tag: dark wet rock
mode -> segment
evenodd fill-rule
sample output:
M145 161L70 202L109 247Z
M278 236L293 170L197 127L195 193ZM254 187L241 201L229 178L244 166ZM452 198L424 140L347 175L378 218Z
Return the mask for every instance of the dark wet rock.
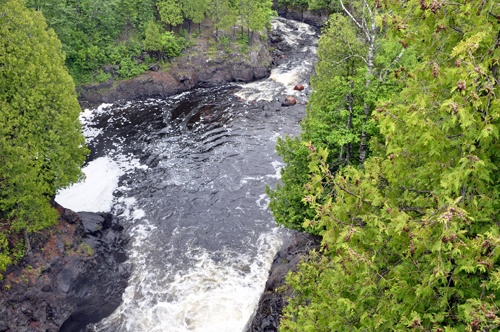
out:
M152 65L154 66L150 66L149 69L150 70L154 72L158 72L160 70L160 66L158 65Z
M117 68L113 65L106 65L102 66L102 71L107 74L112 74L113 77L117 76L116 69Z
M291 295L292 290L284 291L278 291L278 289L285 285L285 278L289 271L296 271L298 265L307 255L311 250L319 248L320 238L306 233L295 233L289 242L284 244L281 249L276 255L269 273L269 277L265 287L264 292L261 296L255 313L253 317L249 322L245 330L247 332L271 332L278 331L281 313L286 303L286 297Z
M284 18L298 21L306 23L313 26L317 28L321 28L325 23L328 19L329 15L327 10L312 11L306 10L307 11L302 11L299 9L292 6L289 7L285 6L279 6L279 0L273 0L273 10L277 11L279 16Z
M23 331L32 332L36 331L63 332L83 331L86 325L98 321L112 313L121 302L122 294L127 285L131 267L124 262L128 259L125 250L128 240L121 232L123 228L112 214L76 213L53 203L61 215L58 224L36 235L32 240L32 252L15 266L10 266L4 278L0 283L0 331Z
M299 84L300 85L296 85L294 88L294 90L300 91L304 90L304 86Z

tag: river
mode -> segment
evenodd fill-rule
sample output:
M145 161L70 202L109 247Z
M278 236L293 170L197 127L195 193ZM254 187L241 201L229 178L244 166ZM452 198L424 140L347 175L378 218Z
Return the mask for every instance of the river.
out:
M93 110L85 110L80 116L91 153L84 168L87 180L61 192L55 199L62 205L77 211L110 211L118 216L131 238L128 250L133 271L121 305L111 316L89 327L87 331L242 331L252 315L264 286L273 257L289 233L275 226L265 191L265 185L274 187L279 180L282 161L274 152L277 136L298 135L310 88L308 84L316 58L318 36L316 30L303 23L276 18L272 28L281 30L286 57L272 72L270 78L243 85L233 84L214 88L198 89L165 99L152 99L102 106ZM291 107L280 107L276 99L293 95L302 104ZM301 92L293 90L296 83L307 87Z

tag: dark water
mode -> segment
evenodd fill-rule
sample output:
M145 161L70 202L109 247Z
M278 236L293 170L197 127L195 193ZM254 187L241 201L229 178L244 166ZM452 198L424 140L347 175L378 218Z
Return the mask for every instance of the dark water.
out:
M273 256L287 235L285 231L276 228L271 214L267 207L269 201L265 193L265 185L273 187L279 180L279 170L283 165L274 148L278 136L297 135L300 129L299 121L305 114L305 105L277 109L279 103L253 100L276 100L279 96L293 94L302 102L307 102L307 92L294 92L291 88L297 83L307 85L314 63L317 41L316 32L306 25L277 18L273 27L281 29L285 36L284 48L288 50L289 58L273 71L270 79L242 86L229 85L216 88L200 89L162 100L148 100L104 107L86 113L84 128L92 151L88 165L98 176L94 178L89 175L89 181L115 183L110 200L110 210L119 216L132 238L129 251L134 270L123 298L124 302L110 317L89 329L95 331L241 331L251 316L264 285Z

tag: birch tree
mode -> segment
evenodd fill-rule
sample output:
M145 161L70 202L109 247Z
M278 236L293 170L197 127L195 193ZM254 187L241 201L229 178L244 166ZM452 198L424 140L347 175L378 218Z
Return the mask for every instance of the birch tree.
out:
M362 167L367 154L366 145L367 138L378 135L377 122L370 122L366 112L373 110L377 98L397 93L404 85L396 76L394 70L398 71L403 67L409 69L415 62L414 52L410 49L405 51L401 43L383 38L387 29L373 28L374 35L367 41L371 29L360 29L355 22L370 22L362 14L367 5L363 2L353 2L345 15L333 14L330 18L319 42L318 53L320 59L316 66L317 76L310 78L313 90L309 101L305 119L301 121L302 129L300 137L301 142L310 142L318 147L329 148L328 162L331 172L337 172L349 165ZM283 156L286 165L282 173L282 184L278 184L275 190L266 190L271 199L270 207L278 223L293 229L304 230L303 223L305 218L311 214L310 210L302 201L305 195L304 186L310 178L307 157L310 153L295 140L278 140L277 149L278 153ZM318 229L309 228L308 232L317 233ZM350 17L351 11L357 15ZM361 23L361 28L367 24Z

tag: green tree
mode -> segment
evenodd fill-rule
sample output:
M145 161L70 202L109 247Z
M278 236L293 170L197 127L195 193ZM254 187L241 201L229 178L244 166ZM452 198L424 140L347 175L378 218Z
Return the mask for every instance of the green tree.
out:
M308 155L311 153L302 143L298 137L292 138L286 136L285 140L278 138L276 148L278 155L282 157L286 165L281 170L281 180L282 184L278 183L275 190L272 190L266 185L266 193L271 199L269 207L273 213L275 221L278 225L282 225L290 229L300 231L305 231L303 224L306 219L312 219L317 212L304 201L304 185L310 180L309 163ZM308 228L307 231L314 234L319 234L323 228Z
M199 32L201 29L201 24L205 18L205 14L207 9L207 0L183 0L182 5L183 11L185 18L192 21L193 23L198 24ZM191 32L191 24L189 24L189 32Z
M54 223L59 215L49 202L51 197L60 189L80 180L83 176L81 170L87 151L78 118L80 108L76 98L73 82L64 65L64 54L61 50L61 44L52 29L48 29L44 19L40 12L35 12L24 7L24 2L17 0L5 0L0 3L0 156L0 220L8 224L11 232L23 231L29 252L28 234L42 229ZM8 261L8 252L5 227L1 229L0 244L4 246L0 253L2 265Z
M327 163L328 151L311 144L307 146L314 157L310 165L313 176L307 187L310 192L306 199L317 212L317 216L304 224L324 227L323 238L324 256L313 254L310 260L302 264L299 273L290 275L288 280L295 291L296 297L290 299L280 330L360 330L485 331L498 329L500 297L499 245L500 178L497 170L500 163L499 132L500 110L498 100L500 89L498 69L500 31L500 8L495 3L476 0L460 3L446 3L410 0L403 5L396 1L387 2L392 14L380 17L380 24L390 26L392 38L402 44L415 47L420 56L417 66L409 72L400 70L399 76L405 87L400 94L379 100L378 107L372 114L374 121L379 121L384 143L372 138L371 146L378 154L366 160L364 170L348 166L343 173L332 174Z
M182 50L180 45L179 45L178 41L175 37L173 32L166 31L162 36L162 42L165 52L166 56L169 58L173 57L178 56L180 55Z
M126 23L124 27L128 30L130 27L135 25L139 14L139 0L120 0L118 8L122 17L122 20Z
M183 23L184 19L182 13L181 3L177 0L162 0L157 2L157 7L162 21L170 26L170 30L172 30L172 26L176 26Z
M216 34L216 42L219 43L219 29L223 29L227 28L231 26L235 17L229 2L228 0L209 0L208 8L208 14L210 18L214 21L214 26Z
M151 20L148 25L148 26L146 30L146 37L144 41L144 49L147 51L156 53L158 58L160 57L160 54L163 49L162 38L157 25L156 24L153 20Z
M401 90L403 85L397 81L391 70L402 67L411 68L415 62L414 50L404 50L400 43L382 38L387 30L374 28L375 18L374 10L379 10L370 2L350 2L350 10L345 9L344 15L332 14L319 41L318 54L320 60L316 66L317 76L311 78L313 92L309 101L306 116L301 123L302 131L300 138L305 142L311 142L317 147L329 148L328 165L333 173L348 165L362 166L366 155L370 153L363 144L370 137L379 133L375 122L367 122L367 113L374 109L375 101L382 96L391 95ZM278 154L283 155L286 164L282 176L283 186L278 185L275 191L267 190L271 200L270 206L277 222L293 229L303 229L304 217L310 215L309 208L303 209L304 186L310 178L311 174L304 159L308 154L303 146L294 140L280 141L277 147ZM359 14L355 16L350 12L361 13L365 5L365 15ZM309 229L308 232L317 232L319 229Z

